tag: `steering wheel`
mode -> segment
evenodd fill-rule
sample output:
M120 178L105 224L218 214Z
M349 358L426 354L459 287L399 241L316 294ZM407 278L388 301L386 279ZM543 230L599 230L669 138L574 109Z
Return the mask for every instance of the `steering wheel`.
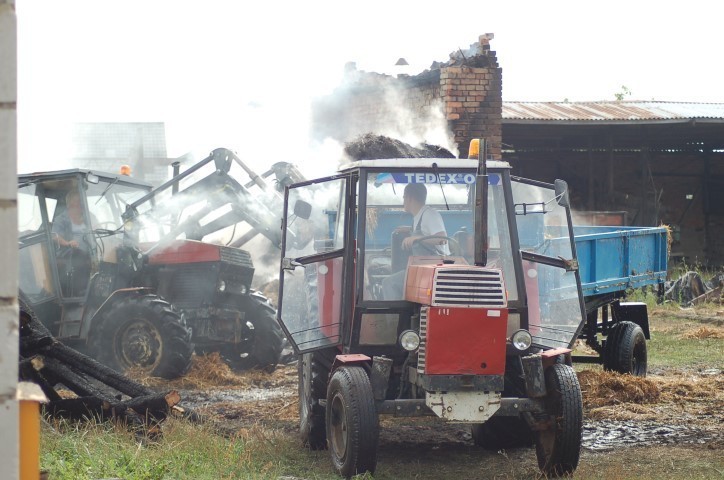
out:
M446 240L449 246L449 250L452 252L460 252L460 247L458 242L453 238L445 236L428 235L415 238L412 243L413 249L416 245L422 247L426 251L434 255L442 255L435 247L434 245L429 245L423 241L430 239Z

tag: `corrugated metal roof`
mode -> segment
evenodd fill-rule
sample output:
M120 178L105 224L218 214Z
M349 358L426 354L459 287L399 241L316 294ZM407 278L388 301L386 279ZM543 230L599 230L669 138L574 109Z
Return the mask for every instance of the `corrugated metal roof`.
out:
M724 103L697 103L675 102L643 101L579 102L513 102L505 101L502 107L502 116L504 123L519 121L525 123L539 121L596 122L606 123L637 122L650 122L659 123L687 121L693 119L705 121L724 122Z

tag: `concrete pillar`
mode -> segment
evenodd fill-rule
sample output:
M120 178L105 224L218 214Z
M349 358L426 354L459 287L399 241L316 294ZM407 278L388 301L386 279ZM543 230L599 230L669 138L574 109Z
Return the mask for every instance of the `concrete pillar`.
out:
M0 225L0 311L0 433L0 478L11 480L19 478L19 405L17 399L18 357L18 334L17 277L18 261L17 232L17 181L16 177L17 163L17 123L16 119L17 87L17 27L14 0L0 0L0 173Z

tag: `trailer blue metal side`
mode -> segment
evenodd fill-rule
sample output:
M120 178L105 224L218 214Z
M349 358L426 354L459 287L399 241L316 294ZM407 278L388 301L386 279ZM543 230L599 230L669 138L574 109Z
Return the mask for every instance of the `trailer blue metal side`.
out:
M582 226L574 226L574 233L582 286L584 297L589 297L616 292L621 292L631 288L638 288L648 285L663 285L666 279L667 269L667 229L662 227Z

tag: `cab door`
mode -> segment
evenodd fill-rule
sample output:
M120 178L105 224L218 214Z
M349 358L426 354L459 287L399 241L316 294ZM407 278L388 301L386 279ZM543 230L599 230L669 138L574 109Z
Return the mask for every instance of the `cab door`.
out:
M585 310L572 227L567 186L563 181L557 179L555 185L514 177L511 186L525 288L528 311L528 326L535 345L546 348L572 347L585 320Z
M350 236L351 180L350 176L337 176L293 185L285 189L284 215L282 225L282 257L280 275L278 319L295 351L299 353L340 345L349 326L343 320L349 318L353 274L353 249L346 247Z

